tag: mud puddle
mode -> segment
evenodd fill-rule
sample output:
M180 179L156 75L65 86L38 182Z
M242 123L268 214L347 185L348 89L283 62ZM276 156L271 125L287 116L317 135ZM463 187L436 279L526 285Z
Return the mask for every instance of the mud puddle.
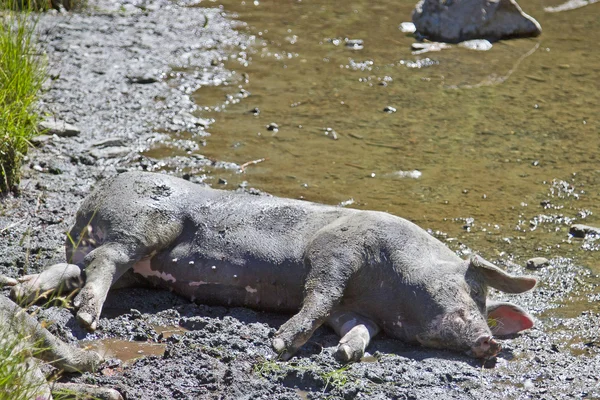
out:
M132 364L134 360L144 357L151 356L163 356L167 345L166 343L143 342L111 338L88 341L83 341L79 344L84 347L92 349L103 355L107 359L112 358L120 360L126 364ZM168 339L174 335L181 335L189 330L178 326L153 326L161 341Z
M100 354L109 359L113 358L123 361L126 365L133 363L133 361L142 357L151 356L162 356L166 348L166 344L145 342L136 342L120 339L104 339L96 341L84 341L80 344L89 349L97 351Z

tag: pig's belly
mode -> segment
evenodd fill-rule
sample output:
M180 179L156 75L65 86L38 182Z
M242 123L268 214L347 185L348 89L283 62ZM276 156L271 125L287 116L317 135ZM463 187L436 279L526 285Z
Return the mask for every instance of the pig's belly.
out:
M174 258L158 255L150 259L143 260L134 265L133 271L147 279L157 286L171 290L195 302L203 304L229 306L242 306L262 310L293 312L298 310L302 304L305 275L304 266L293 263L287 263L272 265L259 261L240 263L234 263L222 260L194 257L194 259Z

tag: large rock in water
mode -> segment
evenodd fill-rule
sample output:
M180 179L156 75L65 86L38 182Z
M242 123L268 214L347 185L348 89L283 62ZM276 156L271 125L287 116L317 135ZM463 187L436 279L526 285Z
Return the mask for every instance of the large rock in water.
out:
M508 38L538 36L541 32L541 27L537 21L522 11L518 4L513 0L420 0L413 11L412 20L416 27L417 32L434 41L454 43L475 39L486 39L493 41Z

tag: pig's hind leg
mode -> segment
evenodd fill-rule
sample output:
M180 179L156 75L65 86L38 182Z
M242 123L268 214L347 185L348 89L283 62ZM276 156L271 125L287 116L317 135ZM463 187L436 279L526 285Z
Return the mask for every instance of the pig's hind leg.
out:
M49 297L66 293L70 293L81 287L83 282L80 268L73 264L59 263L51 266L39 274L26 275L18 279L14 284L11 290L11 297L19 304L23 306Z
M335 312L328 318L327 322L341 338L335 356L343 362L358 361L363 357L365 351L371 340L381 329L371 320L356 313L347 311L343 312Z

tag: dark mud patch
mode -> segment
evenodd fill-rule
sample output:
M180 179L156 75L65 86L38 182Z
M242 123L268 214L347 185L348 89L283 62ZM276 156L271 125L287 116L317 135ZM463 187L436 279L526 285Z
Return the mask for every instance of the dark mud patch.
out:
M600 340L599 336L600 304L598 297L599 278L567 258L551 258L549 266L533 272L542 282L535 291L511 299L530 311L538 321L536 327L522 335L502 340L503 350L499 357L484 363L452 352L423 349L381 336L369 348L368 362L341 365L332 357L338 338L328 329L320 328L298 355L288 362L279 362L269 344L276 330L289 316L242 309L195 305L168 292L145 289L114 290L109 296L98 330L92 335L78 328L71 310L52 308L38 310L38 318L46 320L50 330L67 342L85 345L86 341L118 340L165 348L162 355L142 354L126 363L110 358L97 373L64 376L63 380L101 384L118 389L126 399L191 399L206 398L265 399L332 398L336 399L443 398L600 398ZM203 120L189 94L202 85L217 85L237 79L218 60L228 57L230 49L249 47L248 39L236 31L221 9L203 9L164 1L128 2L99 4L93 12L69 15L43 15L40 24L42 42L50 62L52 80L48 82L41 105L43 111L56 118L77 125L81 132L78 137L52 137L29 154L19 196L0 202L0 272L13 277L39 271L48 264L64 261L63 241L79 203L98 180L129 169L169 169L194 181L203 181L203 167L240 168L234 164L188 154L201 146L211 122ZM181 137L171 158L156 160L139 154L160 145L165 133ZM523 266L512 263L509 254L496 261L514 273L525 273ZM166 336L162 327L181 326L182 332Z

